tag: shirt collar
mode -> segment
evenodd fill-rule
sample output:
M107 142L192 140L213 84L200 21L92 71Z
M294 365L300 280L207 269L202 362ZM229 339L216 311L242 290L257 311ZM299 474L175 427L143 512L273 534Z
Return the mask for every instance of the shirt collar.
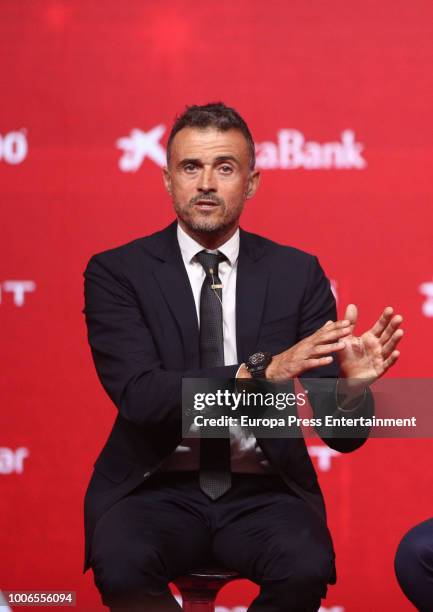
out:
M177 228L177 237L179 245L184 261L190 263L197 253L206 248L196 241L184 231L178 223ZM217 249L220 252L226 257L232 267L236 262L239 254L239 244L240 242L239 231L238 227L233 236Z

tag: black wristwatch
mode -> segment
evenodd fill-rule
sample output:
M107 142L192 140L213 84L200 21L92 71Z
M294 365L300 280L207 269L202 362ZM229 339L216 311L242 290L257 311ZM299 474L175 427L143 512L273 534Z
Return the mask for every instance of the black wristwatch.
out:
M263 352L259 351L251 355L245 365L250 374L255 378L265 378L265 371L267 367L272 361L272 355L268 352Z

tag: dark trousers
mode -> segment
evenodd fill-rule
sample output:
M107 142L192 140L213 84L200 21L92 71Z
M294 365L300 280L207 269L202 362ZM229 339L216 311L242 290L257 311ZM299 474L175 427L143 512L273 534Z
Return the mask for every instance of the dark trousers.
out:
M197 473L158 474L112 506L97 523L92 542L91 562L96 584L101 594L103 603L113 609L161 611L174 611L180 609L168 588L169 581L196 568L212 565L234 570L261 586L260 593L248 609L252 612L312 612L318 609L334 573L334 557L331 539L325 523L305 502L291 493L278 476L233 474L233 487L217 501L212 501L199 489Z
M400 542L395 559L395 570L401 588L410 601L422 612L431 612L433 608L433 519L429 519L412 528Z

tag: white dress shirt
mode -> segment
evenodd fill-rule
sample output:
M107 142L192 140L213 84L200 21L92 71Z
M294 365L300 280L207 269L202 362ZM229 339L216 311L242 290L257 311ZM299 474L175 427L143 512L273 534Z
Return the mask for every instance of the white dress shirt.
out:
M224 360L224 365L233 365L238 363L236 341L236 284L240 237L238 229L233 236L215 251L204 249L214 254L218 251L227 258L218 266L218 275L222 285ZM233 472L258 473L271 472L270 465L264 456L253 435L247 437L240 427L230 427L231 441L231 468ZM184 231L178 223L177 236L183 260L191 286L195 303L198 321L200 322L200 294L205 275L204 267L196 260L195 255L205 248ZM166 470L199 470L199 438L187 438L175 449L174 453L164 460L161 469Z

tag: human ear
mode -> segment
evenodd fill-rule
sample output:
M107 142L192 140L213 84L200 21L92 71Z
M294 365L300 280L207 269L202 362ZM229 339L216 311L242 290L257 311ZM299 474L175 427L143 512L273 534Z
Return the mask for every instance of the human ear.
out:
M163 170L163 179L165 187L170 196L171 194L172 196L171 179L171 175L169 170L168 167L164 167Z
M256 170L255 170L250 173L250 175L248 179L248 183L246 193L246 198L248 199L252 198L255 194L258 188L260 181L260 171Z

